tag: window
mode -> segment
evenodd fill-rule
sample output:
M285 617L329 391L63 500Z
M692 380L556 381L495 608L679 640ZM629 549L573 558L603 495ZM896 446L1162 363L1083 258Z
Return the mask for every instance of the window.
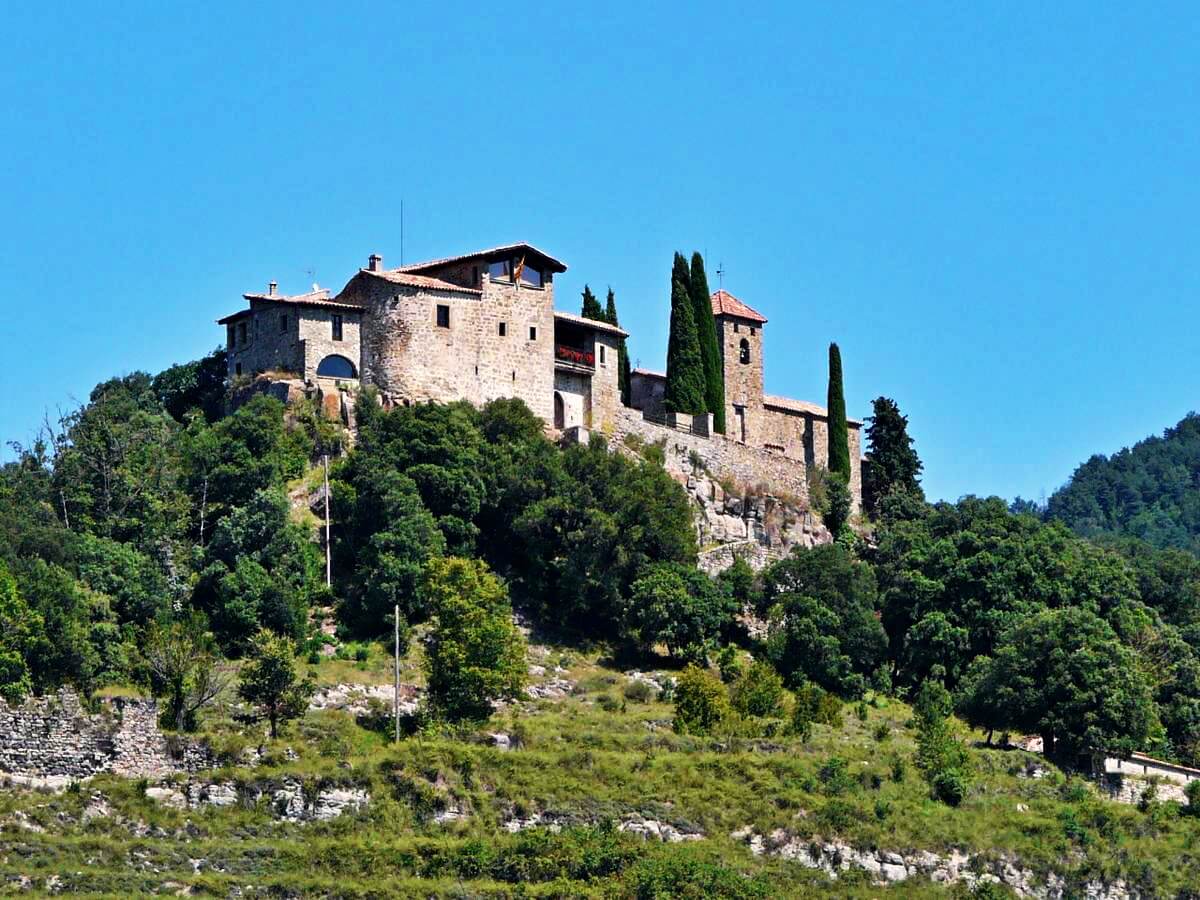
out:
M331 319L332 327L332 339L335 341L343 341L343 317L339 314L334 314Z
M240 345L245 346L248 340L247 333L247 323L244 321L238 323L238 336Z
M471 282L472 286L477 286L480 280L479 275L479 266L474 266L472 270L472 280Z
M488 268L489 277L494 281L512 281L511 260L502 260L489 263Z
M738 322L734 322L733 325L733 329L735 333L741 332L740 331L740 325Z
M749 341L744 338L740 340L739 361L742 364L748 364L750 361L750 348Z
M539 288L543 286L543 275L541 270L529 264L525 264L520 271L520 281L522 284Z
M235 325L231 323L227 325L227 345L230 349L235 345Z
M506 336L506 322L498 322L498 334L502 337Z
M450 325L450 309L448 305L443 305L439 304L436 308L436 321L437 327L449 329Z
M601 366L605 365L605 346L600 344L599 349L599 360Z
M287 314L280 314L280 333L286 333L287 329Z
M537 339L537 330L536 326L529 326L529 340L533 341Z
M755 336L757 332L756 327L757 326L750 326L750 332L751 336Z

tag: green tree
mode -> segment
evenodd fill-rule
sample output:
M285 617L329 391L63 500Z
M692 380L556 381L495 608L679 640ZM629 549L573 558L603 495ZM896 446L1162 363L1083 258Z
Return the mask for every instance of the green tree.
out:
M730 597L705 575L694 568L672 563L662 563L650 567L633 583L629 600L624 614L626 634L645 650L661 642L672 657L695 662L703 662L721 634L732 620L737 609Z
M710 735L729 719L732 712L725 687L717 677L707 670L691 664L684 669L677 681L674 694L675 714L673 724L674 730L679 734Z
M1117 754L1126 755L1140 749L1157 725L1155 703L1134 651L1121 644L1111 626L1084 608L1046 609L1019 621L1005 634L993 657L978 660L966 681L959 705L978 726L1002 728L1013 727L1042 736L1044 751L1049 758L1071 762L1081 755Z
M828 467L830 472L841 475L849 483L852 474L843 383L842 363L839 349L837 343L831 343L829 349L829 373L827 406L828 424Z
M220 655L202 614L192 612L170 622L153 624L147 632L144 653L151 680L151 689L155 697L164 697L167 703L160 716L164 726L180 731L194 731L199 711L214 701L229 683L229 675L219 668Z
M582 296L582 302L581 315L585 318L596 321L606 321L605 315L600 305L598 300L591 291L589 286L585 284Z
M227 372L227 354L225 348L219 346L211 353L199 360L172 366L152 378L151 386L161 404L174 419L183 422L187 413L197 408L210 423L220 418L224 405L225 383Z
M18 589L17 583L4 562L0 559L0 697L11 704L19 703L33 688L32 674L27 659L45 649L46 639L42 618L28 606Z
M853 500L848 483L840 473L830 473L824 484L826 493L827 505L824 516L824 523L835 538L841 537L846 530L851 513Z
M259 708L258 717L268 721L270 737L274 740L278 735L280 725L303 715L315 688L315 681L311 675L301 678L297 670L295 643L287 638L261 628L251 642L247 663L240 671L238 693L241 698Z
M705 412L707 408L705 396L706 384L704 366L694 312L689 293L690 275L686 262L681 254L676 253L672 280L670 329L668 341L666 383L664 393L664 407L669 412L696 414Z
M964 798L970 783L971 768L969 754L955 733L950 719L951 697L941 683L931 679L923 684L914 704L914 711L917 722L917 766L929 785L933 796L951 806L958 806Z
M425 654L429 704L434 712L451 720L484 720L490 715L492 700L515 699L521 695L526 673L525 642L512 620L512 611L506 590L482 561L456 558L432 559L426 567L423 590L430 604L433 624Z
M770 630L767 642L768 657L784 676L794 682L809 679L826 689L847 696L858 696L866 689L867 678L885 658L888 640L876 616L877 587L874 574L869 564L857 560L839 543L795 551L792 556L769 567L763 574L765 604L770 611Z
M627 407L630 403L630 391L631 371L626 338L622 337L618 339L618 386L622 403ZM605 314L605 321L614 326L620 327L616 306L614 291L610 286L607 295Z
M730 691L733 708L743 715L767 718L779 716L782 712L782 707L785 694L783 682L775 670L769 663L759 660L747 669L733 684Z
M868 450L863 469L863 485L864 505L874 515L882 498L893 492L902 491L923 499L924 495L920 485L920 476L923 466L913 446L913 442L907 431L908 419L902 415L894 399L879 397L873 401L873 415L867 418L866 434Z
M712 301L705 270L703 258L699 252L694 252L691 259L689 283L689 293L692 303L705 378L705 409L714 415L714 430L722 434L726 431L724 390L724 378L721 352L718 341L712 307Z

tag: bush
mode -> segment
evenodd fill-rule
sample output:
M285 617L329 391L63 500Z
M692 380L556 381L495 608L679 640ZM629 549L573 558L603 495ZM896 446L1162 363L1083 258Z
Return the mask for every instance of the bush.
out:
M596 702L599 707L606 712L613 713L620 711L622 707L622 703L617 698L610 694L606 693L598 696Z
M625 685L623 692L624 697L628 700L638 703L647 703L652 700L655 692L652 686L645 681L639 680L634 680Z
M1188 783L1185 789L1185 793L1187 800L1186 813L1193 816L1200 816L1200 780L1193 780Z
M837 697L823 690L815 684L805 683L796 691L792 722L793 732L807 739L811 732L812 724L826 724L838 729L842 726L841 703Z
M679 734L706 735L710 734L730 717L731 710L725 688L718 679L709 672L694 665L688 665L679 677L674 693L675 712L674 729Z
M845 759L838 757L832 757L821 766L818 772L818 778L822 785L823 792L829 795L834 796L844 793L850 788L852 781L848 773L848 765Z
M732 705L741 715L761 717L775 717L781 715L784 692L783 681L776 671L767 663L760 661L753 664L736 682L731 689Z
M738 648L732 645L725 645L717 655L717 663L722 681L728 684L737 681L744 672L745 668L741 660Z
M890 736L890 728L886 722L879 722L873 730L873 737L876 742L885 742Z
M901 783L905 780L906 774L906 764L904 759L898 755L894 755L890 764L890 775L892 782Z
M934 797L950 806L958 806L965 797L970 785L970 778L964 771L957 769L947 769L938 772L932 776L930 783Z

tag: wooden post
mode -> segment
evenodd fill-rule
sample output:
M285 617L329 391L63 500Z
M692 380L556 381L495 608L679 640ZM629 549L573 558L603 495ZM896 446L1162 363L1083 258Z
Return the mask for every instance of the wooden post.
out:
M399 607L397 603L394 607L394 642L395 646L394 657L394 741L399 744L400 736L399 711L400 689L400 656Z
M329 473L328 454L323 454L324 482L325 543L326 571L326 581L327 587L331 587L331 538Z

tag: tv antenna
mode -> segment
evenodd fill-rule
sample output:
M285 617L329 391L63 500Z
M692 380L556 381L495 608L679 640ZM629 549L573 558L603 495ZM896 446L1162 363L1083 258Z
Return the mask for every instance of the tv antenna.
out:
M723 277L725 273L725 268L723 262L719 262L716 272L719 280L719 289L723 289Z
M404 263L404 202L402 197L400 204L400 261L402 267Z

